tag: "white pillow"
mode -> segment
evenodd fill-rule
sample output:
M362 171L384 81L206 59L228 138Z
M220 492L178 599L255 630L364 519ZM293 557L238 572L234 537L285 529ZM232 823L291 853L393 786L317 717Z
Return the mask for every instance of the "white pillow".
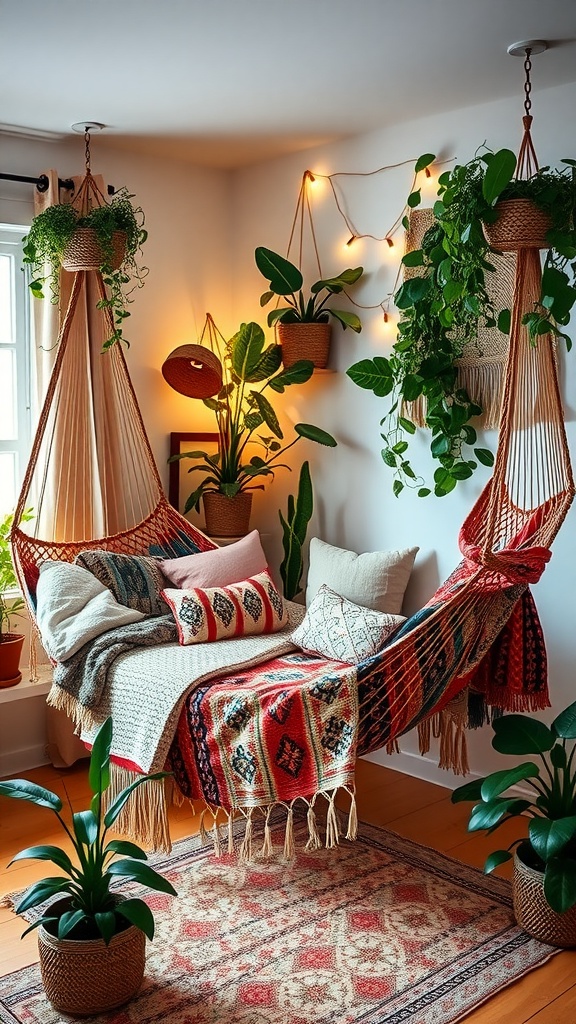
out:
M311 538L309 552L309 566L306 596L306 605L310 604L322 585L326 585L338 594L361 606L397 615L401 613L403 598L419 547L392 551L383 551L360 554L331 545L316 538Z
M379 651L400 625L406 621L405 617L372 610L358 605L340 596L323 584L311 603L301 624L291 636L292 641L306 651L351 664L356 664Z
M48 561L42 564L36 593L37 599L36 618L45 650L53 660L63 662L77 652L84 644L111 629L146 618L143 612L118 604L109 589L90 572L78 565L65 562Z

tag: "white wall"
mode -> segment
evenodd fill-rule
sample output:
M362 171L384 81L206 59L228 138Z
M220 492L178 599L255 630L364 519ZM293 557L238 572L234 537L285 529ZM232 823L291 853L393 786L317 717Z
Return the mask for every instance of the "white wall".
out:
M420 550L404 607L409 613L422 605L458 561L457 532L487 477L482 469L448 497L421 499L406 493L396 500L391 493L392 476L380 459L379 421L387 408L386 401L356 387L345 375L346 368L360 358L388 352L395 336L383 326L381 311L373 310L363 316L364 328L360 336L335 328L331 364L338 374L318 377L292 394L284 406L291 417L311 421L331 431L338 438L339 448L329 452L308 444L317 504L314 532L329 542L359 551L420 545ZM366 172L432 151L442 158L469 159L485 140L494 149L506 146L517 150L521 134L521 101L518 97L401 125L243 170L234 177L234 308L239 319L265 320L257 300L265 285L253 262L254 247L261 244L285 254L302 173L308 168L316 172ZM545 631L550 663L550 686L552 705L557 711L576 697L573 678L574 644L573 578L576 559L574 536L575 514L572 510L555 545L553 559L534 591ZM352 297L367 306L379 303L393 288L399 256L384 243L364 238L345 251L344 244L350 235L336 209L327 181L311 194L324 274L333 274L350 265L363 264L367 273ZM411 185L411 165L366 178L340 178L348 209L358 232L383 236L396 219ZM576 84L538 93L533 97L534 139L541 166L571 155L571 143L576 134ZM409 735L401 739L402 756L395 762L409 771L449 783L446 773L437 773L432 759L424 760L417 756L416 736ZM490 746L490 729L470 735L469 746L472 771L483 773L502 764ZM576 451L576 373L573 352L565 361L564 377L569 439L573 456ZM260 507L260 523L273 522L281 494L296 482L285 477L268 494L267 507ZM426 439L415 442L413 464L425 475L431 476ZM494 448L496 435L491 431L485 439ZM303 444L294 460L298 465L304 455Z

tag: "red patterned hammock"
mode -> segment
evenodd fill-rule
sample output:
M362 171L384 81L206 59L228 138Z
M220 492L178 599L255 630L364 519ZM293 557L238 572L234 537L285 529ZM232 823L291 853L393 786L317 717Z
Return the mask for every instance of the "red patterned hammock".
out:
M250 823L253 806L269 808L273 802L328 795L331 802L336 785L352 786L355 755L390 745L403 733L418 725L424 750L433 720L441 736L441 763L466 770L463 730L469 718L463 694L471 694L472 719L484 720L484 702L504 709L532 710L547 706L545 649L538 619L528 586L537 581L550 556L549 548L575 496L552 341L544 336L532 347L520 321L539 298L541 273L538 249L518 252L509 360L506 373L499 442L494 474L461 529L460 546L464 560L426 606L404 625L386 648L353 670L336 663L298 662L306 677L283 680L276 715L267 713L279 699L278 682L269 677L287 665L269 662L243 680L223 679L189 694L169 756L182 792L225 809L242 808ZM77 273L61 334L59 352L15 517L17 525L27 505L35 505L36 519L13 529L12 540L19 576L33 608L38 566L44 558L73 559L79 550L96 547L126 552L177 551L187 536L201 549L211 543L167 505L123 357L117 345L104 355L82 355L70 343L76 305L93 274ZM119 448L127 454L119 479L131 482L124 490L106 479L99 492L106 498L103 515L66 532L60 525L67 517L55 513L49 537L26 534L24 528L40 529L42 500L48 493L57 510L69 511L70 493L55 494L49 465L63 424L74 422L78 362L104 377L91 388L94 394L105 394L111 410L105 419L110 434L85 447L87 455L100 452L100 460L86 469L79 460L84 450L73 450L65 467L66 448L59 447L58 481L92 479L108 472L106 453ZM357 720L340 712L322 716L321 733L316 714L305 708L308 693L328 680L333 689L345 679L357 705ZM251 774L250 757L258 758L267 786L249 798L240 772L229 769L235 752L246 777ZM123 527L105 535L98 525L112 511ZM243 744L240 723L243 703L253 706ZM309 767L298 769L298 747L308 750ZM341 750L347 723L354 732L345 754Z

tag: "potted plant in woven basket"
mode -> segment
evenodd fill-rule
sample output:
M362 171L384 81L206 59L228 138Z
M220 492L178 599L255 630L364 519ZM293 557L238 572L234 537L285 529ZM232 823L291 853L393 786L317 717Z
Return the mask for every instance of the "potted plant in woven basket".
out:
M219 537L240 536L248 533L253 491L264 489L264 483L254 481L264 478L273 479L277 468L291 468L278 460L303 437L329 447L336 447L336 441L329 433L311 424L297 423L294 427L296 437L286 445L279 420L265 391L283 393L287 386L307 382L313 371L312 361L301 361L281 371L281 349L275 343L265 347L265 336L261 327L254 322L243 324L231 339L225 341L208 313L209 336L218 356L220 389L216 395L202 399L204 405L215 414L218 433L218 450L213 456L199 450L174 455L170 461L192 459L200 462L188 471L203 474L203 478L187 499L184 511L198 510L202 498L208 534ZM172 386L186 394L196 394L186 378L177 378L169 356L163 367L163 374ZM200 375L208 384L217 376L214 367L204 358L198 360ZM260 454L247 455L247 445L259 448Z
M135 788L152 780L164 778L167 773L143 775L117 795L105 811L103 797L110 784L110 752L112 737L112 721L110 717L101 727L94 739L89 766L89 782L94 795L89 810L73 813L71 825L64 820L62 801L58 795L22 778L0 782L0 795L27 801L53 811L65 831L75 856L75 863L66 850L50 845L34 846L21 851L11 860L35 859L52 862L61 873L33 883L14 907L18 914L36 909L37 917L23 935L37 927L41 975L47 997L57 1011L75 1016L98 1014L122 1005L136 994L143 979L145 964L145 939L154 937L154 918L146 902L140 898L124 897L110 886L117 879L134 880L153 890L176 895L173 885L146 864L146 854L132 842L108 838L108 832Z
M479 325L510 333L511 309L495 307L493 295L486 289L486 274L493 271L492 254L542 248L546 250L540 298L533 307L522 309L523 322L533 343L545 333L563 339L570 348L571 342L565 331L576 296L575 266L576 248L576 189L574 177L576 161L564 160L559 170L543 167L526 178L514 177L518 161L509 149L486 151L440 175L434 222L424 235L421 248L405 253L402 263L416 272L399 287L394 298L401 315L397 340L390 355L361 360L347 370L353 382L381 397L391 395L392 405L382 421L383 461L394 471L394 493L398 495L405 486L415 487L422 498L432 492L415 474L406 455L409 437L416 432L403 404L424 400L432 456L439 464L434 474L433 492L440 497L452 491L459 481L469 479L479 463L489 466L494 462L492 452L477 445L477 430L471 421L483 411L459 384L456 365L465 347L476 342ZM418 207L422 192L416 190L407 199L408 210ZM415 165L434 162L435 157L429 153ZM403 226L410 226L406 215Z
M468 827L469 831L485 830L490 834L506 821L521 815L529 817L528 838L515 839L505 850L497 850L488 856L483 870L490 872L513 857L513 900L517 921L524 929L542 941L563 947L576 946L576 744L576 701L558 715L549 727L531 716L514 714L495 719L492 746L500 753L514 756L537 755L539 762L530 760L459 787L452 795L453 802L475 800ZM509 789L519 784L529 790L527 796L510 794Z
M21 681L20 658L25 638L23 634L11 632L11 621L13 617L18 617L24 609L25 603L18 591L19 587L11 554L9 538L13 522L13 513L7 513L0 522L0 689L14 685ZM22 516L23 521L28 521L33 517L29 511Z
M348 326L358 334L362 329L359 317L350 311L336 309L327 305L332 296L340 293L357 282L364 272L362 267L346 269L336 277L317 281L311 285L309 296L304 295L302 273L293 263L265 247L258 247L255 251L255 258L258 269L269 282L269 290L263 293L260 300L261 307L267 305L275 295L283 299L289 304L273 310L268 314L268 327L277 324L278 339L281 346L284 366L288 368L301 359L311 360L315 368L325 368L328 360L331 331L330 316L338 321L345 330Z
M88 173L71 203L51 205L34 217L29 231L24 240L24 262L30 265L32 278L30 288L35 297L44 298L43 285L48 282L52 302L57 303L59 299L60 269L72 272L97 270L101 273L106 290L105 296L98 300L98 308L110 310L112 331L104 344L105 349L123 339L123 325L130 313L127 307L134 289L143 285L148 269L141 265L141 248L147 237L142 208L132 204L133 196L123 187L107 202Z

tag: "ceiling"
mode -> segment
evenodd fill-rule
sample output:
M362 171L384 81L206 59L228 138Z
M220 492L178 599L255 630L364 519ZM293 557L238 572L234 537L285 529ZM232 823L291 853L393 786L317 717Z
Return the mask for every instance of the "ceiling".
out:
M418 117L522 92L522 59L509 57L506 46L519 40L545 38L551 49L534 60L533 80L537 90L576 80L576 0L97 0L0 0L0 129L66 135L73 123L86 119L105 123L108 143L141 152L160 153L206 165L230 168Z

